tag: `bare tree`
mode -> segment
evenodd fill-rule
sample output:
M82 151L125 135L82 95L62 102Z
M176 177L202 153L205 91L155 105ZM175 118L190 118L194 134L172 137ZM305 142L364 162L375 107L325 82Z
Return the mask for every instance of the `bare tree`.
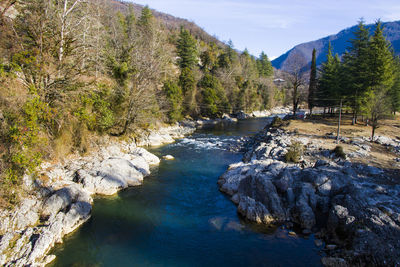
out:
M306 84L306 77L304 67L306 64L306 60L303 55L298 53L291 57L289 59L286 65L287 72L286 77L287 82L288 80L288 87L292 92L293 115L295 117L302 95L301 91Z

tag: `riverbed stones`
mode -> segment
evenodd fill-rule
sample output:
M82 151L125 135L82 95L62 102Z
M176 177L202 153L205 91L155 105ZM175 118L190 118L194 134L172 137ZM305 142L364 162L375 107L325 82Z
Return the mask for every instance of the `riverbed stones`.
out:
M332 157L329 149L325 151L330 155L323 155L317 141L303 136L301 142L307 144L304 161L300 164L291 164L284 162L282 155L289 144L297 140L296 135L279 129L271 129L267 129L256 135L244 155L243 161L230 165L228 170L218 180L220 190L232 196L231 200L238 206L238 212L249 220L265 224L271 224L293 222L308 232L316 230L318 220L321 227L319 238L326 240L328 257L324 258L323 263L327 266L345 266L352 262L374 262L379 265L400 265L400 186L389 184L385 178L385 171L379 168ZM345 142L355 146L363 153L355 156L364 156L371 151L369 140L357 139ZM382 138L378 141L394 148L398 144L392 140ZM322 246L320 242L316 246Z

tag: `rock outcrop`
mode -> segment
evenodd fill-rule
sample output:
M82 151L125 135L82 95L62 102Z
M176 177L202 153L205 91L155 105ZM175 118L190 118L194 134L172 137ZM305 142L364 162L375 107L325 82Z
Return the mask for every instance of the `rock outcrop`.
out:
M355 264L367 264L395 266L400 264L400 185L392 183L386 176L386 170L337 158L329 151L321 149L313 139L304 137L275 128L271 128L256 135L248 150L244 155L243 161L230 165L228 170L221 176L218 182L220 190L228 194L237 206L237 212L249 220L269 225L285 224L289 227L294 223L302 228L304 233L315 232L329 244L326 248L328 256L324 258L323 263L328 266L344 266ZM293 142L301 142L305 147L305 155L298 164L284 162L284 156ZM363 150L367 150L367 142L358 140L364 146ZM387 145L395 146L394 141L386 141Z

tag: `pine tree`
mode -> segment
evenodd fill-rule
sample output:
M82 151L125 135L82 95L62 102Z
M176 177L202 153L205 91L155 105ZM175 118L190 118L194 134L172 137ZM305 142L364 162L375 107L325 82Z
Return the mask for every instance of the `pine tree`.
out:
M184 105L183 103L185 113L194 115L195 114L196 104L196 98L195 100L196 92L196 80L192 69L188 67L184 67L186 68L183 68L179 77L179 86L181 87L184 97Z
M218 48L215 43L211 43L207 48L206 50L201 53L200 57L202 65L202 69L205 70L210 71L214 71L218 66L218 60L217 56L218 52Z
M314 98L316 98L314 104L318 106L331 107L335 105L340 97L342 93L340 88L341 88L339 83L340 79L340 60L338 54L334 57L332 54L332 50L331 43L329 43L327 55L327 59L322 65L320 72L316 90L314 93Z
M196 65L198 61L197 57L198 55L197 47L196 45L196 41L193 37L189 32L189 31L185 29L182 26L180 33L177 46L177 53L179 57L178 63L181 69L188 68L193 69Z
M214 117L223 113L229 111L230 107L227 99L225 93L224 89L218 79L214 76L208 73L206 73L203 78L199 82L199 87L202 91L201 92L203 100L202 105L202 113L208 116Z
M360 102L362 103L361 110L369 117L372 130L371 140L374 140L375 131L379 126L379 121L390 112L390 104L388 96L391 88L393 87L395 76L395 64L393 55L391 51L390 44L383 35L383 30L380 20L376 24L376 28L369 44L369 51L370 59L369 57L370 76L369 83L370 87L365 91L361 97Z
M144 27L148 27L151 22L153 18L152 12L151 12L150 8L146 5L142 10L141 15L138 21L138 25Z
M264 52L261 52L261 53L258 59L257 60L257 67L259 74L260 77L268 77L272 75L273 75L273 68L267 56Z
M394 114L400 111L400 58L396 56L395 61L395 70L394 77L395 75L393 86L391 87L389 91L389 95L391 111Z
M169 102L169 107L168 116L171 122L174 122L179 120L182 119L182 115L183 109L182 105L183 99L182 89L174 82L172 81L166 81L164 84L163 89L166 95Z
M351 105L353 109L353 123L356 123L357 118L357 114L360 110L360 96L366 92L371 83L369 60L369 33L365 26L364 21L360 20L357 30L354 33L354 38L350 40L351 45L343 56L343 66L342 70L343 78L343 88L345 88L345 95L348 96L348 101Z
M391 45L386 39L383 34L383 29L382 25L379 20L376 24L376 28L374 33L369 44L369 56L370 78L370 87L381 86L387 88L392 87L394 80L394 71L395 69L392 51L391 50Z
M312 53L312 57L311 68L309 85L308 100L308 106L310 111L310 115L312 115L312 110L314 106L314 98L317 86L317 77L316 58L316 49L314 48Z

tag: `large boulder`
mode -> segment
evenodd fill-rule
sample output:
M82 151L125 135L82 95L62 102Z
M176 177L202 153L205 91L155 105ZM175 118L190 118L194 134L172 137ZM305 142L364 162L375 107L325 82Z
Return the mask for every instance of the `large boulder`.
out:
M247 196L240 196L237 211L238 209L238 213L247 218L248 220L259 223L269 224L275 221L275 220L264 205L257 201Z
M135 165L129 160L121 158L110 158L103 161L98 170L94 173L90 173L84 170L77 170L75 181L81 183L85 189L92 193L106 195L112 195L118 192L120 190L132 186L140 185L146 172L145 168L140 168Z

